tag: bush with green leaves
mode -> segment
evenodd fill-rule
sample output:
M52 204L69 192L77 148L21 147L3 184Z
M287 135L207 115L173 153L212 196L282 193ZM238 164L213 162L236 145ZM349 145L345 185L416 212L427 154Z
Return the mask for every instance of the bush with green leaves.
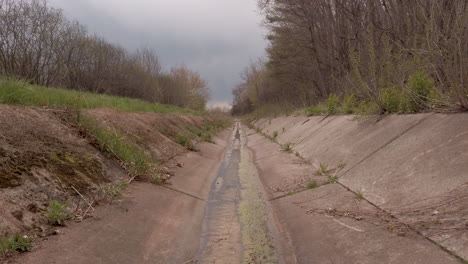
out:
M386 88L381 90L381 101L383 108L383 112L388 113L397 113L400 111L402 104L402 99L401 92L394 88Z
M356 109L358 105L356 98L355 98L354 94L352 94L347 96L343 99L342 106L342 112L345 114L352 114L356 112Z
M5 254L9 252L24 252L31 251L32 249L32 244L33 240L32 237L24 235L16 234L13 235L9 237L6 237L0 240L0 255Z
M313 105L309 107L305 110L306 115L309 116L317 116L322 115L323 111L321 105Z
M410 103L408 107L410 111L415 112L428 108L428 105L431 92L434 88L434 81L426 72L422 71L418 71L409 77L408 83L408 87L410 94Z
M59 226L64 225L65 221L71 218L72 214L68 211L67 206L68 208L68 204L59 202L60 201L54 200L49 203L49 206L45 215L47 217L49 224Z
M326 104L327 114L330 115L336 114L338 112L338 108L340 100L340 99L337 95L333 94L331 94L328 98L326 102Z

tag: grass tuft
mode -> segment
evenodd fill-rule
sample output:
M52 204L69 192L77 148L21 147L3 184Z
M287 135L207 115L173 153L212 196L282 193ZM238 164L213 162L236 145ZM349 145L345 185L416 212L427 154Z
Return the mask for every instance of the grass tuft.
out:
M334 184L338 183L338 176L334 175L331 175L329 178L329 182L330 184Z
M361 191L357 191L355 194L356 199L361 200L365 199L364 198L364 196L362 192Z
M126 183L113 183L115 184L110 184L106 185L101 188L103 193L107 196L114 198L122 197L124 191L128 186L128 184Z
M292 147L292 143L288 143L290 142L283 144L282 147L283 151L291 153L293 151Z
M324 163L320 163L320 166L318 170L317 169L315 173L318 175L322 175L326 174L329 170L329 169L328 165Z
M314 189L318 187L318 183L315 181L310 181L307 185L307 187L306 185L307 189Z
M275 140L278 136L278 132L276 131L274 131L272 136Z

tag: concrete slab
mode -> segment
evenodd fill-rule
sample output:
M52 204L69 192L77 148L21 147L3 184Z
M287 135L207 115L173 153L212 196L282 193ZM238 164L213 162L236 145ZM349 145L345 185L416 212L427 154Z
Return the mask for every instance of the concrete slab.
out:
M74 224L68 228L63 230L64 235L54 236L41 243L41 248L18 259L18 263L51 264L68 263L72 264L99 263L182 263L193 256L197 251L203 213L204 203L191 197L158 186L145 183L135 183L131 185L128 194L133 197L127 200L120 206L106 206L99 209L95 217L103 221L89 219L79 224Z
M172 184L170 187L195 196L205 200L208 198L210 186L215 176L217 169L221 163L226 149L226 142L229 142L229 138L232 130L229 129L222 132L213 139L216 144L208 143L202 143L196 146L200 152L190 152L182 156L176 157L175 160L182 165L182 168L175 167L170 169L174 170L176 176L172 180Z
M318 168L320 163L327 164L330 168L335 167L341 162L346 164L344 171L351 168L367 156L371 154L391 140L425 118L429 116L428 114L419 114L417 115L386 116L380 122L375 117L355 120L353 116L317 117L310 117L307 122L302 125L288 128L285 133L278 137L278 142L282 144L289 142L294 143L293 148Z
M314 167L306 163L301 159L287 152L281 150L280 146L268 140L264 137L257 133L253 133L254 131L248 129L248 140L247 145L252 151L252 158L260 175L260 178L266 190L267 199L271 199L279 197L291 192L296 192L305 189L307 184L313 180L319 182L326 181L327 177L317 177L314 173Z
M211 184L224 153L224 145L231 131L226 131L214 139L217 144L204 144L200 145L201 152L187 154L176 159L184 166L175 170L176 175L171 186L161 187L153 184L134 182L128 188L122 201L100 207L96 210L95 219L88 219L79 224L73 224L62 231L63 235L47 238L39 244L40 248L31 253L20 256L16 263L50 264L57 263L83 264L88 263L106 264L149 263L182 263L194 257L199 249L201 232L206 203L202 198L207 197Z
M437 114L432 116L399 138L370 157L343 176L340 181L354 190L361 190L366 198L385 209L390 211L409 222L414 222L416 227L444 245L468 259L468 231L466 227L468 220L467 208L468 180L468 113L447 115ZM440 233L440 229L447 229L443 237L435 234ZM452 219L457 219L459 223L453 223ZM435 229L439 232L433 232L429 229ZM452 241L457 237L456 244ZM426 216L421 219L422 213Z
M407 225L467 260L468 257L468 151L468 113L436 114L396 115L385 116L382 120L371 118L355 121L352 116L340 116L331 118L326 124L320 123L314 118L299 126L293 126L278 137L278 143L295 142L294 149L307 159L311 160L316 167L321 163L325 163L332 167L341 161L347 165L343 170L330 173L341 175L340 182L355 191L361 192L365 198L396 216ZM284 119L274 119L265 123L264 129L279 127L289 122ZM272 165L259 164L260 167L276 166L269 160Z
M367 263L371 264L378 263L418 263L422 264L459 263L455 258L420 236L413 234L408 234L404 236L399 236L388 230L389 223L378 217L379 213L374 207L364 201L356 200L352 194L337 184L328 185L273 201L273 208L279 216L280 222L289 233L291 239L292 247L295 251L297 263Z

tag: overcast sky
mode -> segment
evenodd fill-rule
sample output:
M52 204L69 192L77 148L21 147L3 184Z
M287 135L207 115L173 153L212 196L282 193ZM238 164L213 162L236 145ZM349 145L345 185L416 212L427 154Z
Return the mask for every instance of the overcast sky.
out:
M231 90L240 80L239 74L249 62L263 56L266 45L265 30L260 26L262 19L256 8L256 0L49 0L49 4L55 7L63 9L66 16L87 26L89 31L97 34L112 42L120 45L130 50L145 46L155 49L162 63L167 70L172 66L185 65L199 72L208 83L212 91L212 102L232 102Z

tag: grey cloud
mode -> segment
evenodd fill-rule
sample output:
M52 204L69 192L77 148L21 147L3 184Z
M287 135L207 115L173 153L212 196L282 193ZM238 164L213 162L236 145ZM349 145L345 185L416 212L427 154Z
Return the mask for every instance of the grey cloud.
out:
M212 91L213 101L231 101L231 90L240 80L239 74L250 61L263 56L266 43L263 36L264 32L260 25L261 17L256 10L256 0L115 0L86 0L82 1L70 0L49 0L50 5L63 9L68 17L75 19L88 27L89 31L97 34L112 42L132 50L142 46L147 46L155 49L163 64L168 67L184 64L196 70L207 80Z

